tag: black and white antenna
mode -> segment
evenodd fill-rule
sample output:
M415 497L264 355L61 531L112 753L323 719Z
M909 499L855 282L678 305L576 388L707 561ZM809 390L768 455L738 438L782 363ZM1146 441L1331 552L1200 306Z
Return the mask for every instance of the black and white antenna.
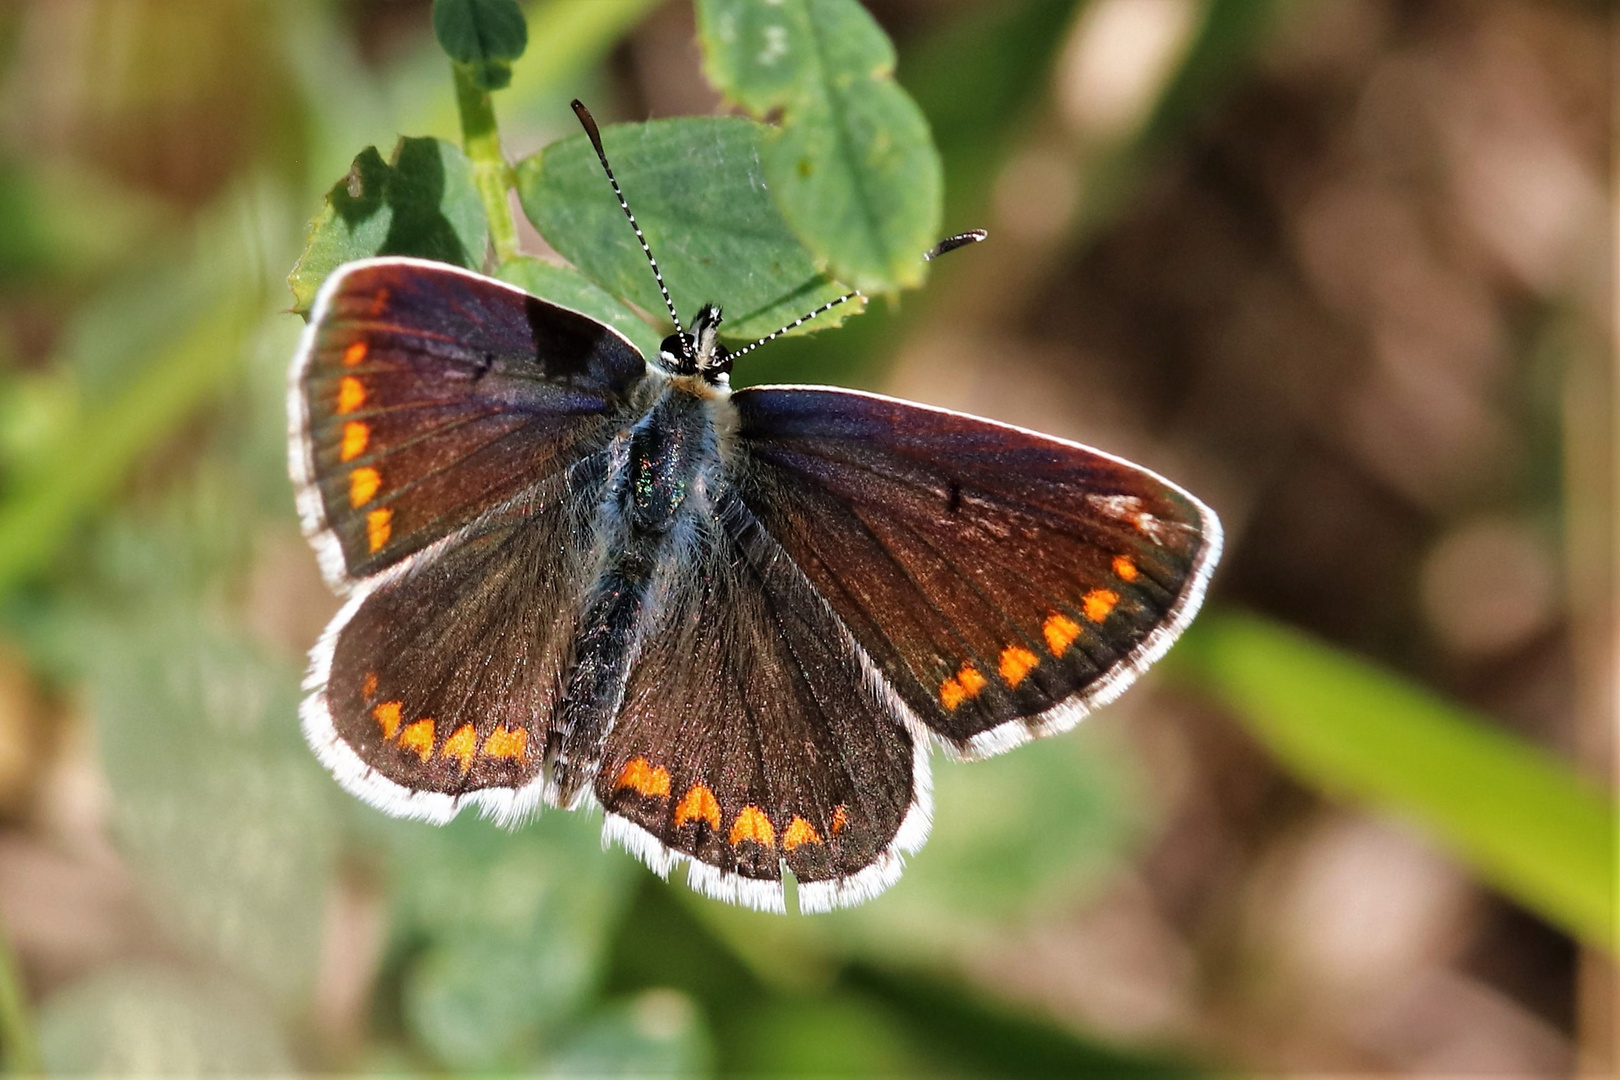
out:
M598 127L592 115L582 102L576 99L570 104L585 130L623 211L629 220L637 239L651 266L660 291L677 333L684 335L684 329L675 306L668 291L655 258L623 193L605 154Z
M944 254L970 244L981 242L987 238L987 231L982 229L973 229L943 239L923 255L924 261L930 261Z
M745 347L730 353L730 359L734 360L832 309L854 298L865 299L865 295L858 290L853 290L828 302L772 333L753 342ZM985 240L988 234L984 229L974 229L945 238L923 255L924 260L929 261L958 248Z
M858 290L853 290L826 303L775 331L742 348L730 353L730 358L734 360L775 339L841 304L858 297L864 300L864 295Z
M650 247L625 197L605 154L598 126L586 106L576 98L570 104L591 142L600 163L649 263L683 349L690 355L694 346L691 337L687 335ZM721 351L728 370L730 362L852 299L866 297L858 290L851 290L796 319L777 330L734 352ZM945 238L923 255L924 261L930 261L952 250L984 240L987 235L986 230L974 229Z

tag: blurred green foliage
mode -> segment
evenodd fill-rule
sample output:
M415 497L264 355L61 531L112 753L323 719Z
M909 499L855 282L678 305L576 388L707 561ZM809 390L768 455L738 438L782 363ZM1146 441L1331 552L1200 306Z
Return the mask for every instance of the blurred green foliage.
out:
M461 149L445 55L422 49L369 74L329 8L269 5L263 42L302 119L195 217L184 241L150 244L175 216L135 190L29 163L0 163L0 219L27 223L0 239L0 276L87 295L48 370L0 369L0 620L54 686L82 688L110 788L115 837L178 955L98 972L45 1000L36 1019L40 1053L53 1071L531 1071L554 1076L856 1071L965 1076L1195 1074L1153 1054L1108 1048L986 1005L941 967L937 948L1083 903L1150 832L1126 752L1088 729L992 761L937 770L935 841L881 901L821 919L785 919L724 907L657 881L622 853L601 851L592 817L554 813L513 834L465 818L441 829L389 820L341 794L299 741L295 716L301 662L243 614L243 597L277 589L277 544L300 550L285 475L285 367L299 335L280 281L288 266L299 312L333 266L370 253L416 254L480 268L618 326L645 351L660 337L628 304L662 315L651 275L565 104L652 0L561 0L527 5L528 41L482 29L509 4L439 0L435 27L458 63L511 67L496 103L507 117L544 117L553 141L514 170L524 212L572 267L517 256L489 265L491 203ZM907 95L893 80L894 48L853 0L795 0L770 8L704 0L698 7L705 68L722 93L777 125L730 117L608 126L603 136L684 313L707 299L728 303L728 334L762 334L852 284L886 293L921 281L920 255L939 231L943 161L950 227L972 224L1078 5L1010 2L968 14L907 55ZM1195 631L1180 667L1191 683L1223 701L1308 783L1417 819L1490 880L1589 941L1612 946L1602 844L1612 850L1612 806L1551 762L1388 674L1254 620L1226 617ZM1215 0L1149 121L1099 162L1137 160L1202 106L1211 72L1240 61L1263 31L1266 5ZM899 312L879 306L837 334L780 343L749 375L752 379L872 380L891 342L928 310L922 293ZM321 955L360 933L331 916L351 896L380 896L386 920L378 977L360 1018L362 1045L322 1035ZM13 1055L30 1040L14 983L0 961L0 1035ZM410 131L389 163L368 145ZM98 228L84 228L79 208L95 199ZM302 256L295 245L325 190ZM490 68L475 83L485 93L503 80Z
M1181 659L1293 772L1332 795L1357 799L1415 821L1471 863L1488 880L1586 942L1614 951L1616 809L1608 797L1550 756L1493 727L1489 721L1378 668L1259 617L1229 613L1207 615L1182 644Z
M51 1073L62 1075L149 1076L241 1074L284 1075L294 1072L296 1059L262 1003L229 982L180 977L161 965L132 963L95 975L54 998L41 1023L42 1056Z

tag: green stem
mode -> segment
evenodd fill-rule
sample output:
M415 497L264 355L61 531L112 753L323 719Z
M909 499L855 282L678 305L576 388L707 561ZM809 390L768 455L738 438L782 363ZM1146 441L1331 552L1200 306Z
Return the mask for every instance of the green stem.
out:
M7 1074L18 1076L39 1076L44 1072L35 1037L27 1003L14 955L4 934L0 932L0 1058Z
M508 200L508 193L515 183L514 174L503 153L490 94L475 83L472 67L453 62L452 66L463 137L463 148L472 164L475 182L484 206L497 265L506 263L518 253L517 231Z

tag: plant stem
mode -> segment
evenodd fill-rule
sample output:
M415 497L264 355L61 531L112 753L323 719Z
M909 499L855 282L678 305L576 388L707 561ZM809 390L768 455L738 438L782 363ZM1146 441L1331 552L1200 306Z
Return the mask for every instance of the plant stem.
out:
M477 85L470 66L452 63L464 150L472 164L475 182L484 205L496 263L503 264L515 256L518 250L517 234L508 199L508 193L516 179L503 154L490 94Z
M20 1076L39 1076L43 1069L21 980L9 942L0 932L0 1060L6 1074Z

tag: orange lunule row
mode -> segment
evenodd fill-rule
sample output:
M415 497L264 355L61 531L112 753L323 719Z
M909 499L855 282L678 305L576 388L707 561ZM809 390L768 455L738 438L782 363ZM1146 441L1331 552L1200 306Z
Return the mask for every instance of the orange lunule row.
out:
M375 467L361 466L349 473L349 495L351 508L360 509L375 498L383 483L381 473ZM365 453L371 437L371 427L362 421L352 420L345 423L340 449L340 461L348 463ZM374 554L388 542L392 531L392 511L386 508L378 508L366 512L366 531L369 551ZM364 384L357 376L345 375L339 382L337 412L341 415L354 413L364 406L368 394ZM345 349L342 360L345 366L352 367L361 363L366 357L368 349L366 342L356 341Z
M965 702L974 698L988 686L987 678L971 664L964 664L955 675L944 679L939 690L940 703L949 711L954 711ZM1009 688L1015 688L1041 662L1036 653L1017 645L1008 645L1000 654L998 669L1000 676ZM1044 622L1041 630L1052 656L1062 656L1081 633L1081 625L1063 614L1053 613ZM1085 618L1096 624L1104 622L1122 598L1116 590L1097 588L1086 593L1081 602ZM1140 574L1133 561L1124 555L1112 560L1114 574L1123 582L1134 582Z
M514 759L522 757L527 747L527 731L521 728L497 727L486 736L480 745L473 724L463 724L450 733L438 750L440 756L457 760L463 773L468 772L475 757ZM381 731L384 741L396 741L400 747L413 751L425 762L434 756L436 741L436 720L425 717L404 725L402 715L403 703L399 701L384 701L373 707L372 714ZM367 673L362 688L368 699L376 692L376 678L374 673Z
M672 791L670 774L664 767L651 765L645 757L635 757L624 765L615 783L615 789L630 789L646 797L668 798ZM690 787L675 807L674 822L677 828L699 822L707 824L711 830L720 831L723 815L717 799L709 787L700 783ZM749 840L767 848L775 847L777 830L766 811L757 806L747 804L737 815L728 833L728 840L734 847ZM787 852L808 844L824 844L824 839L809 821L795 813L782 833L781 846ZM834 836L847 824L847 808L841 804L835 810L831 826Z

